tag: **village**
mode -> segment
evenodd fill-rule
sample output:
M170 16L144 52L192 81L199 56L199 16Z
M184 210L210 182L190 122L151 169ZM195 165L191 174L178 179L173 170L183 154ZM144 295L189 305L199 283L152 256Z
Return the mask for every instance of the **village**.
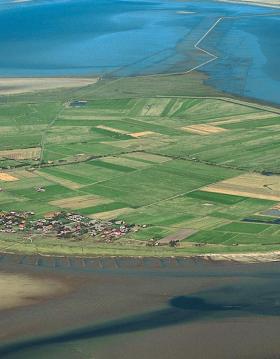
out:
M70 212L55 212L48 214L43 218L35 219L35 213L30 211L2 211L0 214L0 232L9 233L15 233L22 232L27 234L36 233L45 235L47 234L56 236L58 238L66 238L80 240L85 236L92 237L99 237L102 241L111 242L131 232L135 232L139 230L137 226L127 224L123 221L103 221L95 219L91 219L82 215Z

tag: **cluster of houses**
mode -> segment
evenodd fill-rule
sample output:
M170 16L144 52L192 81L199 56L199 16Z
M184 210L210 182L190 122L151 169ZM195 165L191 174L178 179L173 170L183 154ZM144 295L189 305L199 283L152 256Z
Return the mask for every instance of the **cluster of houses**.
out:
M11 233L15 233L19 230L21 230L25 229L28 219L32 216L34 216L34 212L26 212L19 211L21 212L11 211L9 212L3 211L1 212L0 213L0 232Z
M54 212L48 215L43 218L37 219L34 218L34 212L21 212L12 211L8 212L0 212L0 232L11 233L15 233L21 231L36 233L56 235L59 238L73 238L80 239L84 236L99 237L106 242L110 242L132 231L138 231L135 226L126 224L124 221L104 221L95 219L91 219L82 215L69 212Z

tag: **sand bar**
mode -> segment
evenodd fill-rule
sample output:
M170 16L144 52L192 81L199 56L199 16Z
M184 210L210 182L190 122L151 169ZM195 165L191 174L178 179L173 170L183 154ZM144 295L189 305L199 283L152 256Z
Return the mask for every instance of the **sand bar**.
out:
M280 5L279 0L217 0L223 2L236 3L252 5L256 5L261 6L271 7L280 8Z
M100 79L96 77L89 78L67 77L54 77L38 78L34 77L32 78L0 78L0 94L4 95L38 91L41 90L47 90L61 88L71 88L87 86L95 83Z
M0 311L6 309L10 309L16 307L30 305L34 304L42 300L52 296L66 292L67 288L66 284L62 284L59 280L46 278L39 278L24 274L19 274L0 272Z

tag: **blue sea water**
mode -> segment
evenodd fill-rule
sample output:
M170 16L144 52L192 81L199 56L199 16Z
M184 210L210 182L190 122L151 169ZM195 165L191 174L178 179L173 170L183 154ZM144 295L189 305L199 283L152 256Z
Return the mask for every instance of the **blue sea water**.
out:
M278 67L280 56L280 8L277 16L258 16L266 14L277 13L277 9L212 1L191 0L186 2L163 0L41 0L14 2L7 0L0 0L0 76L100 75L107 76L129 76L188 71L212 58L208 55L193 47L220 17L226 17L201 41L200 46L219 58L198 69L208 74L210 84L221 90L241 96L246 96L280 104L280 78Z

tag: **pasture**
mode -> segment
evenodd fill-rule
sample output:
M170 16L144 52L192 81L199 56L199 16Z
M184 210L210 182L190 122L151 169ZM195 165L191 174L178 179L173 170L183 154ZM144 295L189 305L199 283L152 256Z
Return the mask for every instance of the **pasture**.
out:
M226 252L275 249L280 243L280 227L277 221L270 220L265 213L275 213L273 218L277 218L277 207L280 200L279 171L280 110L232 99L173 96L148 96L143 93L131 96L117 95L110 98L105 93L105 83L74 90L56 90L56 97L50 92L10 96L1 99L0 110L1 139L0 144L0 208L5 211L20 210L33 211L39 217L53 211L72 211L93 218L123 220L131 224L139 225L142 229L113 244L103 245L86 241L81 245L90 247L89 253L111 253L130 250L134 253L149 253L155 255L218 252ZM164 247L146 248L150 240L158 241L180 237L180 246L174 249ZM58 250L56 239L43 241L39 238L37 242L43 252ZM118 85L121 93L124 80L114 80L109 92ZM83 100L83 106L76 105L79 100ZM5 244L13 240L8 235ZM188 233L185 238L181 238L181 233ZM72 245L63 242L63 248Z

